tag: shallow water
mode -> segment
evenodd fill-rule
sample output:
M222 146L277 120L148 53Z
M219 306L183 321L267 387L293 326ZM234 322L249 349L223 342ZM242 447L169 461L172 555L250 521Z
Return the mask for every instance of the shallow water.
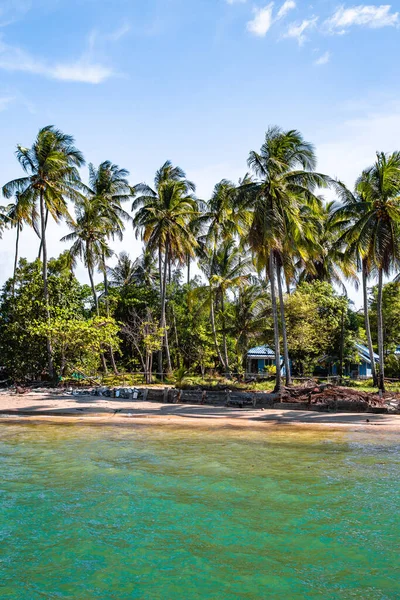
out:
M269 426L261 431L221 429L190 430L181 428L6 424L0 426L0 598L5 599L172 599L347 599L378 600L400 598L399 536L400 528L400 440L398 434L350 433Z

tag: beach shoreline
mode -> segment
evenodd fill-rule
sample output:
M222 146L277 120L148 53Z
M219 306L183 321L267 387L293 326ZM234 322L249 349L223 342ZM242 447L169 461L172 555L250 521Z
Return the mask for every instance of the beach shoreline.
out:
M353 428L357 429L364 428L382 431L400 432L400 415L344 412L323 412L307 410L256 408L238 408L193 404L168 404L152 401L131 400L61 394L33 392L21 395L0 393L0 423L14 422L71 424L124 425L172 426L197 427L242 427L263 428L267 426L287 425L303 427Z

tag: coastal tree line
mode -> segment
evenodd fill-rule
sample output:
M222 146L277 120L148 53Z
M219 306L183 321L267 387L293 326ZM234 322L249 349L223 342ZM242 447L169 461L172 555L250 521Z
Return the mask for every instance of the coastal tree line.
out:
M1 228L15 228L15 255L13 276L3 286L0 307L0 360L14 377L35 376L46 370L51 380L77 369L83 372L142 370L148 383L156 373L182 377L185 372L236 374L246 371L246 353L251 344L269 343L275 352L275 391L282 389L281 355L283 359L286 386L291 384L291 370L304 375L313 371L325 355L342 373L345 361L357 361L354 342L360 338L369 347L374 383L384 391L385 365L395 374L397 366L393 351L398 341L393 307L398 305L400 294L397 280L384 285L384 277L396 276L399 269L400 216L400 152L376 154L375 162L361 173L352 190L327 174L318 173L314 147L297 131L269 127L260 150L249 152L247 171L237 183L225 179L217 183L210 198L197 198L195 185L181 168L168 161L157 170L152 184L130 184L128 171L107 160L96 167L89 163L88 184L80 178L85 162L72 137L49 125L39 131L32 147L17 146L16 154L23 176L3 184L2 194L9 203L1 208ZM71 232L63 238L67 249L59 258L49 260L46 234L49 219L66 222ZM143 242L143 254L133 260L126 251L119 256L116 266L110 269L113 240L125 238L128 251L131 228ZM38 238L38 258L33 264L19 258L19 242L24 226L33 228ZM348 285L362 285L364 302L362 315L354 311L345 291ZM86 267L90 286L79 284L72 271L80 259ZM336 199L327 203L321 194L330 187ZM95 271L101 272L102 283L95 285ZM203 275L192 277L194 262ZM375 369L374 348L380 357Z

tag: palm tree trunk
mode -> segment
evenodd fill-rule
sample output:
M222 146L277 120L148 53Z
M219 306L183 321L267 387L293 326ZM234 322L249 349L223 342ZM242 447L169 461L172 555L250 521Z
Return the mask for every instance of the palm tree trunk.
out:
M215 348L218 356L219 361L225 372L226 370L226 366L223 359L218 343L216 329L215 321L214 302L213 298L211 282L210 283L210 316L213 336Z
M363 297L364 307L364 314L365 328L369 353L371 364L371 370L373 381L374 386L378 385L376 372L374 355L370 325L368 303L367 276L367 268L364 260L362 266Z
M163 291L163 276L162 261L162 257L161 248L159 248L159 270L160 292L160 300L162 303ZM158 352L158 371L161 377L162 377L163 371L163 357L162 344L161 347L159 351ZM160 322L161 324L161 319Z
M283 295L281 274L282 268L280 261L277 266L277 277L278 287L279 301L281 321L282 333L283 348L285 369L285 382L286 386L291 386L291 379L290 362L288 349L287 336Z
M88 271L92 293L94 301L96 313L97 316L99 316L99 306L97 294L95 287L92 267L88 266Z
M226 326L225 315L225 311L224 292L225 291L221 290L221 302L222 324L223 347L224 354L225 372L226 375L230 376L229 361L227 346Z
M45 230L47 230L47 226L48 222L49 212L48 208L46 208L45 221ZM40 260L41 256L43 247L42 238L41 239L39 249L38 257Z
M12 296L14 299L15 291L15 285L16 273L18 261L19 240L20 229L20 225L17 221L17 231L16 240L15 253L14 266L13 275L12 292Z
M190 282L190 275L191 259L190 255L187 255L187 283L189 286Z
M181 365L179 347L179 341L175 311L172 305L172 312L174 328L175 339L176 349L176 364L178 369L179 369Z
M108 281L106 269L105 260L104 249L102 252L102 268L103 272L104 290L106 306L106 312L108 319L110 315L109 310L108 285ZM109 347L109 351L112 368L115 375L119 375L115 360L114 354L111 344Z
M273 320L274 330L274 343L275 351L276 373L276 381L274 391L276 393L280 393L282 385L281 377L280 358L280 351L279 328L278 314L276 297L275 280L275 273L274 254L272 250L269 253L269 276L271 292L271 300Z
M43 254L42 268L44 291L44 299L46 318L49 323L50 320L49 300L48 287L47 264L47 251L46 234L45 213L44 196L42 188L40 191L40 209L41 231L42 254ZM50 336L48 336L46 342L47 348L49 377L53 379L54 375L53 352Z
M99 316L99 306L98 299L95 287L93 275L93 270L89 263L88 266L88 271L92 293L94 301L96 313L97 316ZM103 372L106 374L108 373L108 370L105 358L103 352L101 352L101 359ZM87 257L90 250L87 243L86 248Z
M379 361L380 367L379 371L378 388L383 392L385 391L384 376L384 351L383 328L383 314L382 310L383 288L383 272L382 268L379 268L378 275L378 294L377 299L378 333L378 345Z
M168 338L168 334L166 326L166 296L167 278L169 263L169 246L167 241L165 252L164 263L163 286L161 304L161 327L164 328L164 342L166 354L167 362L167 366L168 372L172 372L171 360L170 356Z

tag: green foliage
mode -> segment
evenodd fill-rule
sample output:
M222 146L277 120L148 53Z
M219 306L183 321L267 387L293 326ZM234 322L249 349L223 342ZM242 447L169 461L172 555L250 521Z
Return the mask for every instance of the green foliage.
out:
M14 296L12 292L13 282L10 278L3 287L0 302L0 348L1 364L6 367L8 373L17 379L25 377L32 378L39 378L46 368L47 361L45 337L41 335L32 336L31 329L32 323L40 323L46 321L46 312L43 297L43 283L41 261L29 263L25 259L21 259L16 274ZM58 259L49 261L49 276L48 281L50 310L51 314L55 314L61 310L73 314L77 317L83 317L85 313L84 305L86 296L85 289L65 266L63 254Z
M338 363L340 355L342 320L344 320L344 359L349 360L355 359L354 352L354 343L357 332L357 320L349 309L348 299L337 294L329 283L318 281L310 283L301 283L293 294L287 296L285 304L287 320L288 340L290 355L300 374L308 375L312 374L319 360L325 357L327 363Z
M386 355L396 350L397 346L400 346L400 282L390 282L383 286L383 296L382 300L383 320L384 349ZM370 316L373 340L377 346L377 298L378 288L374 287L372 293L372 301L370 307Z
M70 375L77 370L89 375L95 375L100 365L101 354L110 347L114 350L118 349L119 343L118 336L119 327L113 318L99 317L84 319L76 319L71 311L59 309L54 311L50 320L33 321L28 330L33 337L45 338L50 337L57 360L58 373L62 376Z

